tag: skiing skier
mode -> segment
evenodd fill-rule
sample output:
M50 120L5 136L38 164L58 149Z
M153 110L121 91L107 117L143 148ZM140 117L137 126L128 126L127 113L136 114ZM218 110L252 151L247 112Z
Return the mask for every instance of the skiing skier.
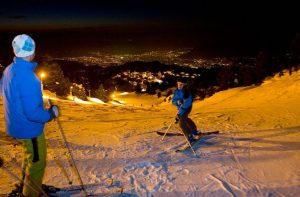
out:
M35 42L31 37L25 34L22 34L15 37L12 42L13 49L15 56L13 62L4 70L2 78L0 82L0 94L3 98L3 102L5 121L6 132L11 136L21 143L24 149L24 153L22 165L23 170L22 177L23 181L13 193L19 190L22 195L28 197L34 197L39 196L43 193L42 186L42 182L46 165L46 156L47 152L46 147L45 136L43 131L45 123L50 121L54 118L58 117L59 113L58 107L54 105L47 110L44 107L41 88L41 82L35 74L34 71L37 65L33 60L35 56Z
M194 122L188 116L192 109L192 104L193 100L192 95L190 91L186 86L186 82L188 82L183 78L179 78L177 81L177 88L174 92L174 94L172 100L172 104L176 106L178 110L178 112L175 118L175 122L178 123L179 121L179 125L185 135L188 139L190 143L194 142L196 140L195 137L200 134L197 130L197 128Z

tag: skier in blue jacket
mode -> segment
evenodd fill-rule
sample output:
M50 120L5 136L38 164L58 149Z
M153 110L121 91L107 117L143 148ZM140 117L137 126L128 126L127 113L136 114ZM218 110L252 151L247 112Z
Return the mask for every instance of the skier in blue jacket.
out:
M6 132L12 137L19 141L23 146L25 154L24 154L22 166L24 170L22 176L23 181L18 189L21 190L22 195L30 197L40 196L42 193L42 181L46 165L46 153L47 155L45 137L43 131L45 123L51 121L53 118L58 117L59 112L57 106L51 106L49 110L44 109L41 86L41 82L35 74L34 71L37 65L33 60L35 55L35 42L30 36L23 34L15 37L12 43L15 56L13 63L4 70L0 85L0 94L3 98L3 102L5 121Z
M183 78L177 80L177 88L174 92L174 94L172 100L172 104L176 106L178 110L178 112L175 118L177 124L179 121L179 125L183 132L190 142L191 143L195 141L195 135L198 135L199 133L195 124L188 116L192 109L192 104L193 100L192 95L190 91L186 86L185 88L186 82L187 81Z

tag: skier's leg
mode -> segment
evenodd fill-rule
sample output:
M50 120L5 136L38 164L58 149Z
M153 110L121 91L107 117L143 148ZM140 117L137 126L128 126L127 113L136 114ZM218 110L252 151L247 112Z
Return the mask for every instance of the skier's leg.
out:
M187 111L184 115L184 116L186 123L186 127L189 129L190 133L190 134L197 135L198 133L196 124L189 118L189 113L190 115L191 110Z
M198 135L199 133L197 129L197 127L193 120L191 118L187 117L187 124L189 128L190 129L192 134L194 135Z
M187 117L188 116L184 115L179 119L179 125L181 129L185 135L185 136L189 136L191 132L191 130L188 126L187 121Z
M42 192L38 193L31 188L26 185L29 185L34 188L38 191L42 191L42 180L44 175L46 164L46 145L44 133L37 137L38 138L22 140L24 145L25 151L25 156L27 160L26 171L25 171L27 176L25 178L23 191L23 195L26 196L36 197L42 194Z
M197 127L195 123L192 119L188 117L188 123L189 127L193 130L197 130Z
M188 114L184 115L180 118L179 123L180 128L181 128L184 133L185 137L187 138L190 143L193 143L191 142L195 141L195 139L192 133L192 130L189 128L187 120L187 115Z
M26 174L25 176L25 171L27 167L28 163L27 162L27 157L24 155L26 154L24 154L22 162L22 170L23 168L22 172L20 182L16 183L15 185L15 189L13 189L12 193L21 194L23 190L25 178Z
M197 127L193 120L190 118L189 119L189 115L191 111L191 109L184 114L186 117L186 124L189 129L191 132L192 133L190 134L197 135L200 133L197 131Z

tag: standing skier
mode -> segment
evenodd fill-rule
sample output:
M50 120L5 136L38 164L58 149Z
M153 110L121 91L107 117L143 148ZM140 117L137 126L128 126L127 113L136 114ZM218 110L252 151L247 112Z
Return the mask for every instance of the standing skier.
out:
M172 104L176 106L178 110L178 112L175 118L177 124L179 121L179 125L182 130L189 141L191 143L195 141L195 135L199 134L197 130L197 128L195 124L188 116L192 109L192 101L193 103L192 95L190 91L186 86L186 80L183 78L177 80L177 88L174 92L174 94L172 100Z
M41 82L35 74L34 71L37 65L33 60L35 56L35 42L30 36L23 34L15 37L12 43L15 56L13 63L6 68L0 82L0 94L3 98L3 103L5 120L6 132L21 143L24 149L24 154L22 166L24 170L22 176L23 181L20 185L19 190L25 197L34 197L42 195L42 182L46 165L46 154L47 154L45 138L43 130L45 123L58 116L59 112L57 106L53 105L49 110L45 110L42 97Z

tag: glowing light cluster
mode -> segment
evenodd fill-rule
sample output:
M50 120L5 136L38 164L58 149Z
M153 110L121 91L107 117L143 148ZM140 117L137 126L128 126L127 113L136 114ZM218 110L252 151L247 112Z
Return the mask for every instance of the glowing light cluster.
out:
M88 100L95 103L100 104L106 104L106 103L99 99L95 98L88 97Z

